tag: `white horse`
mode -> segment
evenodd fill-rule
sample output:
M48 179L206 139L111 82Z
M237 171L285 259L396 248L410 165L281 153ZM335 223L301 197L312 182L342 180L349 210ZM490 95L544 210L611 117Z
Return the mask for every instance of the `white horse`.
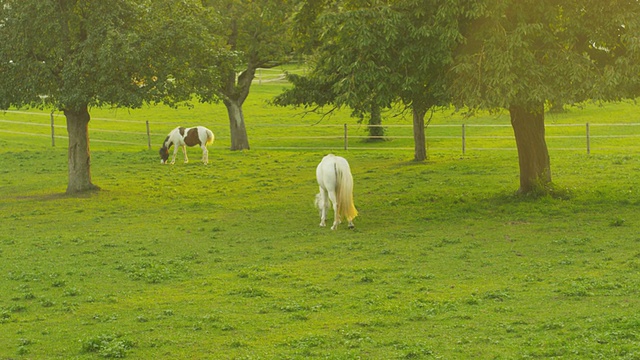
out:
M188 159L186 150L186 146L192 147L198 145L202 148L203 154L202 160L205 165L208 164L208 153L207 146L214 142L214 135L212 131L202 126L198 126L190 128L178 127L171 131L164 141L162 147L159 152L160 154L162 164L166 164L169 157L169 150L171 146L175 146L171 163L174 165L179 146L182 148L184 155L185 163L188 163Z
M323 158L317 167L316 172L317 179L320 191L316 196L316 205L320 211L321 220L320 226L324 228L328 210L330 205L329 199L333 205L334 215L334 221L331 229L335 230L341 222L342 216L348 220L349 228L354 228L353 220L358 213L354 205L353 196L353 180L347 160L341 157L330 154Z

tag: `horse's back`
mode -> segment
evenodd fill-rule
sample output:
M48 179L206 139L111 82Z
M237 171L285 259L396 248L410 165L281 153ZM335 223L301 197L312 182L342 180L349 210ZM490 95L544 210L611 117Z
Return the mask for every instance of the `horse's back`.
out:
M202 126L195 126L197 127L187 128L179 127L174 130L175 134L180 134L176 142L180 145L185 145L190 147L198 145L202 146L202 145L206 146L212 144L214 137L213 132L207 128Z
M350 168L346 159L342 157L331 154L324 157L317 167L316 172L317 178L319 185L326 189L331 189L332 190L336 188L338 181L338 171L346 171L350 173Z

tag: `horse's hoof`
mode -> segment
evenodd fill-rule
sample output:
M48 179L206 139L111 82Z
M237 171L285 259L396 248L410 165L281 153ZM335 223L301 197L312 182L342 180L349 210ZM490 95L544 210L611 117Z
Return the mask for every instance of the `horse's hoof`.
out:
M350 229L354 229L355 227L355 225L351 224L349 224L348 228Z

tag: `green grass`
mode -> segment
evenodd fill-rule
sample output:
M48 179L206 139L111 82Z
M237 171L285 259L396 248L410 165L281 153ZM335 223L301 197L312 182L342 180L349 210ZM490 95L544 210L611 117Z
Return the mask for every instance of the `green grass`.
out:
M151 108L133 112L93 109L94 118L108 117L139 122L106 123L115 130L128 131L149 119L163 124L161 134L178 123L203 124L216 129L219 140L210 150L210 166L199 164L199 149L190 149L191 163L160 166L156 147L146 151L147 146L92 142L92 176L103 191L80 197L64 197L67 173L64 140L52 150L48 137L26 136L21 139L0 131L0 359L192 358L253 359L437 359L595 358L640 359L640 220L640 190L638 147L629 144L628 151L595 152L552 150L552 172L560 195L535 199L514 196L518 183L517 154L513 151L471 151L463 157L458 150L431 150L428 163L413 163L411 150L335 150L349 159L354 174L356 205L360 212L354 231L322 229L312 200L317 190L314 169L326 150L255 150L239 152L226 151L224 107L199 105L190 110ZM300 119L290 110L267 107L262 100L279 90L279 85L256 88L245 111L248 123L315 123L317 118ZM632 104L581 109L549 119L550 123L596 122L615 123L638 112ZM465 121L443 112L432 124L447 124ZM278 136L307 134L304 127L281 128ZM488 116L475 123L507 123L505 117ZM5 113L7 117L39 122L34 115ZM349 121L341 114L325 122L339 124ZM119 133L103 133L104 139L118 140Z

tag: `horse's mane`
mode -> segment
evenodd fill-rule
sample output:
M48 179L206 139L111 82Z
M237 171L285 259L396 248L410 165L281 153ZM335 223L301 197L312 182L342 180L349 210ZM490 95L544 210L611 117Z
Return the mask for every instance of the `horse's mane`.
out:
M168 149L171 145L172 143L167 144L169 140L170 136L167 136L164 141L163 144L163 148L167 148Z

